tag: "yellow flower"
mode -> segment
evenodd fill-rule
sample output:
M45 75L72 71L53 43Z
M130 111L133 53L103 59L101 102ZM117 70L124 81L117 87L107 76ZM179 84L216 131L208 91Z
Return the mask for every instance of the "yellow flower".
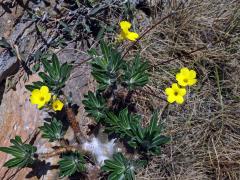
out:
M124 40L137 41L135 40L139 38L139 35L138 34L134 32L130 32L129 30L131 27L131 23L127 21L121 21L120 24L121 32L119 36L118 35L118 40L120 41Z
M173 83L171 88L167 88L166 87L165 92L167 95L168 96L167 101L170 103L177 102L175 103L182 104L184 101L183 95L184 97L186 93L186 89L184 88L180 88L177 83Z
M61 111L64 105L60 100L55 100L52 104L52 109L53 107L54 111Z
M179 85L183 86L187 86L187 85L191 86L195 84L196 84L197 81L196 76L196 72L194 70L190 70L187 68L183 68L179 71L181 72L176 75L176 80L177 80Z
M43 86L39 89L34 89L31 94L30 100L32 104L37 104L39 109L43 107L44 105L50 101L51 97L51 93L49 93L49 88L47 86Z

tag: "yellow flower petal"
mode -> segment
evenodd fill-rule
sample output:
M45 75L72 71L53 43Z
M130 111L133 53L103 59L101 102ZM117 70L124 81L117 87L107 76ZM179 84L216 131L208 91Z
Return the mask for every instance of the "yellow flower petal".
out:
M190 70L187 68L183 68L179 71L181 72L176 75L176 80L177 80L179 85L184 86L188 86L189 84L189 86L193 85L198 81L194 78L196 78L196 72L194 70Z
M173 103L175 101L175 97L173 95L169 95L171 96L168 96L167 100L169 103Z
M173 89L171 88L166 88L165 91L166 94L169 95L173 95L174 93Z
M31 96L30 99L31 104L38 104L39 100L40 99L36 96Z
M181 104L185 101L184 100L183 96L179 96L181 95L177 96L176 97L176 103Z
M53 102L52 106L55 112L56 111L61 111L64 105L60 100L57 100Z
M181 69L180 72L181 73L184 75L188 76L189 72L189 69L185 67Z
M131 41L136 41L139 37L140 36L136 33L134 32L130 32L127 34L127 38Z
M181 96L185 96L186 94L186 89L184 88L180 88L179 91L179 95Z
M131 27L131 23L127 21L121 21L120 24L120 26L123 32L127 32Z
M179 88L177 83L173 83L172 85L172 89L175 91L178 91Z
M171 88L167 88L165 89L165 93L168 95L167 100L170 103L172 103L176 101L178 104L182 104L184 102L184 98L183 97L186 93L186 89L184 88L180 88L177 83L173 83Z
M51 97L51 93L49 93L49 90L47 86L43 86L39 89L34 89L31 94L30 99L31 103L34 104L38 105L38 107L39 109L43 107L46 103L50 101Z
M179 85L184 87L188 85L188 78L186 82L184 79L182 79L179 81L178 82Z
M192 70L190 70L189 73L189 78L194 79L196 78L196 71Z
M43 93L48 93L49 92L49 88L47 86L43 86L40 88L40 92Z
M38 105L38 109L41 109L45 104L45 102L43 101L39 101L37 105Z
M182 74L181 73L177 73L176 76L176 80L178 81L182 80Z
M36 89L32 91L30 98L30 102L33 104L37 104L38 102L38 98L39 100L38 96L39 98L40 93L38 89Z
M187 84L184 80L184 77L182 73L178 73L176 76L176 80L177 80L179 85L184 86L188 85Z
M31 93L32 96L38 95L40 92L40 90L38 89L34 89Z
M192 85L196 84L197 80L198 79L190 79L188 85L192 86Z
M45 93L45 101L46 103L50 101L51 97L51 93L47 93L46 95Z

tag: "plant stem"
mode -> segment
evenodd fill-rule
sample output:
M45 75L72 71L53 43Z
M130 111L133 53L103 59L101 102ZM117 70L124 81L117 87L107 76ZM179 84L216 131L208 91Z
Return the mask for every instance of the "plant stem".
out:
M55 150L51 152L47 153L43 153L37 154L39 159L45 159L60 155L60 154L68 152L73 152L77 151L81 153L82 154L88 154L88 152L83 150L84 149L81 149L77 147L70 146L66 146L64 147L59 147Z
M73 129L76 139L79 144L82 144L87 141L87 139L83 134L80 129L79 124L76 119L75 115L72 108L71 107L67 107L66 110L67 117L71 127Z

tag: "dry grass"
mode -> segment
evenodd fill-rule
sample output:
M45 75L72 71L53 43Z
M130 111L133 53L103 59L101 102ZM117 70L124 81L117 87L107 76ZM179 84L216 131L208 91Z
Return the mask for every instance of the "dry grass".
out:
M195 180L200 179L240 179L240 86L240 6L240 2L232 0L225 1L221 0L190 0L180 7L175 16L169 18L145 36L140 44L141 48L141 55L151 63L151 83L143 90L148 93L141 92L142 96L138 97L138 106L142 113L148 115L152 108L159 107L160 111L167 103L157 96L164 98L163 90L175 81L175 75L181 67L185 66L196 70L198 75L198 85L188 88L185 105L178 105L172 104L163 112L161 121L166 126L165 133L172 137L171 143L162 149L162 155L153 159L148 167L140 172L137 179L191 179ZM166 3L161 11L161 17L170 12L176 8ZM162 63L172 58L176 58L167 63Z

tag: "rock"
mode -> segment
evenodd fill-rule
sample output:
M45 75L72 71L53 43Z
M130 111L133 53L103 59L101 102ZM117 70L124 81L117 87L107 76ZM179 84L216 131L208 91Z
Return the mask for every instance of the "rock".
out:
M3 97L2 102L0 106L0 142L1 146L10 146L10 139L14 138L16 135L20 135L24 141L30 139L33 135L37 128L42 122L43 113L29 103L29 95L30 93L26 91L23 82L17 83L17 91L11 90L4 94ZM12 175L17 171L15 170L9 170L2 166L11 157L4 153L0 152L0 179L6 179ZM32 169L26 168L16 174L16 177L25 177ZM36 79L36 77L31 77L32 80Z
M2 104L1 102L0 107L0 146L10 146L10 139L14 138L17 135L21 136L23 140L28 140L27 143L33 138L34 134L38 129L38 127L42 125L44 121L43 119L47 116L44 110L39 110L33 105L29 101L30 93L26 90L24 86L31 83L31 82L39 80L39 76L35 75L30 76L28 83L21 80L17 83L16 87L16 91L11 90L3 94ZM80 128L86 133L88 128L87 126L90 120L84 116L85 112L81 102L83 96L89 89L87 85L90 80L90 70L88 64L83 64L73 70L72 74L65 88L64 87L64 92L68 95L71 90L73 97L74 102L79 106L77 117L77 119L80 123ZM44 175L44 179L57 179L58 175L58 169L49 170L50 167L51 166L45 163L37 170L35 168L34 172L31 168L25 168L18 172L15 170L8 170L2 165L11 157L4 153L0 152L0 174L0 179L4 180L10 178L8 177L14 176L14 179L22 179L23 177L29 179L33 179L42 175ZM74 50L63 50L58 56L62 62L63 62L75 59L75 62L78 63L85 59L82 55L78 55ZM55 144L49 144L46 140L41 138L39 134L33 144L38 148L38 153L50 152L52 151L51 147ZM58 156L47 160L51 165L56 165L58 161ZM72 133L70 128L68 132Z
M17 58L13 56L10 56L9 52L7 51L2 51L4 52L0 53L0 83L10 75L15 72L16 72L17 68L18 70L19 64Z

